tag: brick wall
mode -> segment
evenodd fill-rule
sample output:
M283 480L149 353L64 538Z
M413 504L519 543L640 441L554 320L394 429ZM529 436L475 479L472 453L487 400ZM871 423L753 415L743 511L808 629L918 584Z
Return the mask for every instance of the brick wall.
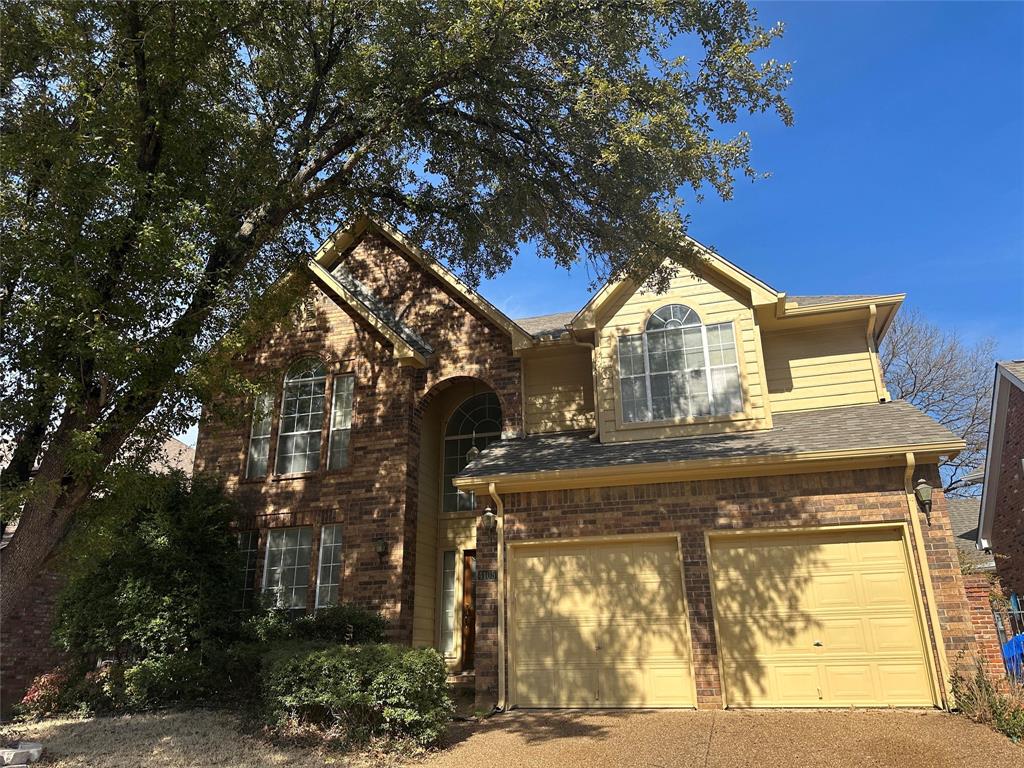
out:
M402 367L392 359L390 345L355 313L312 287L316 302L315 319L296 328L278 332L240 358L239 369L254 378L269 378L275 396L268 478L252 481L242 479L249 430L248 403L221 401L216 404L233 418L213 416L214 408L204 411L197 448L196 471L219 475L245 511L239 528L261 530L256 582L260 584L268 528L312 525L315 566L321 525L343 524L342 577L339 599L383 611L391 620L393 641L411 642L412 632L420 423L426 402L450 381L471 378L499 395L506 434L522 434L520 367L506 332L489 321L447 285L393 248L383 237L368 234L341 263L435 349L426 369ZM341 470L326 471L326 448L322 454L320 471L297 477L273 477L283 375L291 363L309 355L324 360L330 374L354 374L355 382L349 465ZM314 606L316 571L311 571L307 607ZM381 558L374 545L386 540L389 552ZM328 379L327 402L332 397Z
M1006 675L990 599L993 589L998 589L990 575L983 573L971 573L964 576L965 591L977 645L977 657L992 680L1002 681Z
M996 470L998 474L998 494L995 500L992 535L997 571L1006 592L1013 591L1024 598L1024 473L1021 466L1021 460L1024 455L1024 392L1011 384L1008 398L1004 439L1001 454L1001 464Z
M52 669L60 663L62 656L52 643L51 636L55 614L56 599L62 582L56 571L46 568L31 585L27 594L0 632L0 712L5 718L10 712L11 706L18 703L31 682L36 676Z
M716 480L508 494L504 497L506 542L593 536L664 533L680 534L683 546L683 562L699 708L717 708L723 705L704 531L721 529L798 528L808 526L909 521L902 467L774 477ZM936 493L931 526L921 517L923 533L947 655L951 662L959 652L972 653L975 647L974 632L942 493ZM936 467L921 467L915 477L924 476L937 485ZM477 664L486 653L496 653L496 643L482 649L478 642Z

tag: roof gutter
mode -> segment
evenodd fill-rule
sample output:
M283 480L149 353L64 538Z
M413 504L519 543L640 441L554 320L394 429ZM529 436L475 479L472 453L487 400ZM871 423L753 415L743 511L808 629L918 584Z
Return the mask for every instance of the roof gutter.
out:
M941 456L954 456L966 446L962 440L931 444L894 446L863 449L751 456L728 459L718 458L547 470L514 473L510 472L471 477L455 477L452 482L460 490L486 492L492 485L504 492L618 486L639 484L816 472L836 468L864 468L903 465L906 453L914 453L924 461L935 461Z

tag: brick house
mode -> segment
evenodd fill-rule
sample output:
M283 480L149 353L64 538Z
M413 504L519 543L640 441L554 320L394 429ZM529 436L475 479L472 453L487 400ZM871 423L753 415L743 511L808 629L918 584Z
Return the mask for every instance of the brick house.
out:
M991 550L995 557L996 570L1004 590L1010 596L1017 595L1018 604L1024 600L1024 361L997 362L996 367L978 535L978 547Z
M788 297L708 250L698 271L680 270L667 293L654 296L629 281L610 283L579 311L513 321L386 225L365 217L331 237L310 263L311 288L295 322L240 357L241 368L268 388L255 402L233 404L253 416L240 423L203 415L195 471L218 474L245 510L238 537L246 554L247 602L259 591L283 608L308 611L344 601L383 610L395 642L439 649L457 680L475 687L478 705L503 707L946 706L950 668L959 652L974 652L975 639L938 472L938 459L961 450L962 441L905 402L889 402L876 353L903 295ZM935 488L930 509L915 498L913 487L922 478Z

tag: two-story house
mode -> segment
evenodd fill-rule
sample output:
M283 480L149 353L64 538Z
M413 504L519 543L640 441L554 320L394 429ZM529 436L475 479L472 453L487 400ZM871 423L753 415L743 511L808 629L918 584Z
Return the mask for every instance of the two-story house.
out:
M905 402L889 402L876 350L904 296L786 296L708 250L697 270L680 269L666 294L651 294L629 281L609 283L577 312L512 320L383 223L363 218L325 243L310 262L311 290L299 322L254 347L238 364L269 386L242 427L203 417L196 471L220 474L246 510L239 537L246 555L247 601L260 591L285 609L308 610L349 601L384 610L395 642L437 648L448 660L454 677L475 686L479 704L507 707L945 706L950 666L975 644L937 469L938 457L960 451L962 441ZM921 478L935 488L929 505L913 491Z

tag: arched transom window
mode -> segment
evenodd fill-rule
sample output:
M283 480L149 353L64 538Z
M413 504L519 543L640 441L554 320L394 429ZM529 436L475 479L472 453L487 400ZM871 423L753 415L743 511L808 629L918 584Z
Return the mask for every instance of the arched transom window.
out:
M326 381L326 373L323 363L318 359L306 359L298 362L289 369L285 377L278 442L276 468L277 474L286 474L315 471L320 466L321 441Z
M623 420L627 422L661 421L732 414L742 411L743 406L733 326L731 322L703 325L698 315L690 308L680 304L662 306L648 320L643 333L620 336L618 342L619 370Z
M473 510L475 505L474 495L470 492L460 491L452 485L452 480L470 461L469 455L470 449L475 448L481 451L501 437L501 408L497 397L492 391L472 396L462 403L449 418L445 432L443 459L443 511Z

